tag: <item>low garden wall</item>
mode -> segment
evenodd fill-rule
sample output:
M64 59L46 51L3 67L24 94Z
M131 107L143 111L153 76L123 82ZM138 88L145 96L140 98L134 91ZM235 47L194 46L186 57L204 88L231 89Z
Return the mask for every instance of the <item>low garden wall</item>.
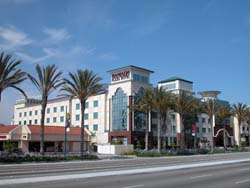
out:
M127 152L132 152L134 150L134 146L132 145L98 145L97 148L97 152L101 154L115 154L119 155Z

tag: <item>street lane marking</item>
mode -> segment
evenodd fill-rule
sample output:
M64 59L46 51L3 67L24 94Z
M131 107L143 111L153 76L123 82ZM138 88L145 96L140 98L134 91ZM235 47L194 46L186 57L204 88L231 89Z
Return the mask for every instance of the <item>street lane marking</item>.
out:
M187 164L172 166L159 167L155 167L139 169L124 170L108 171L80 174L74 174L64 175L66 174L51 176L34 177L30 178L21 178L5 179L1 179L0 184L1 185L10 185L26 183L46 182L51 181L71 180L76 179L83 179L97 177L115 176L120 175L130 175L134 174L158 172L176 170L201 167L214 166L221 165L238 163L243 162L250 162L250 159L240 159L238 160L232 160L222 161L210 162L191 164Z
M246 168L242 169L237 170L239 171L246 171L250 170L250 168Z
M145 185L133 185L135 186L123 187L124 188L132 188L141 187Z
M190 177L190 179L196 179L200 178L209 177L213 175L211 174L205 174L203 175L202 175Z
M248 182L250 182L250 179L246 179L248 180L244 180L236 182L234 183L236 184L240 184Z

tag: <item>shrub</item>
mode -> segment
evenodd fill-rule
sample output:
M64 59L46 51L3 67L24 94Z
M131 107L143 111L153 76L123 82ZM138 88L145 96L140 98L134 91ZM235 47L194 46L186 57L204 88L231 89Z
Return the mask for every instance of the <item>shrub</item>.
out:
M3 143L3 147L4 151L11 153L17 151L18 151L18 149L17 144L11 141L12 140L8 140Z

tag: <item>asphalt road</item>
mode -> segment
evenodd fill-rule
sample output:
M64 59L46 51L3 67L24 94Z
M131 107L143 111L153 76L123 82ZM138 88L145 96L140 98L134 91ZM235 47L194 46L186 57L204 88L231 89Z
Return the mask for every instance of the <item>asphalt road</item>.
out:
M21 187L52 188L77 188L81 187L102 188L134 188L139 187L158 188L174 187L178 188L185 187L214 187L218 188L243 187L250 188L250 153L222 155L193 156L187 157L158 158L150 159L149 158L137 159L104 161L84 162L45 164L5 165L1 165L1 172L0 187L10 187L8 188ZM72 171L66 172L67 168ZM44 172L39 174L41 170ZM32 169L34 172L32 175Z

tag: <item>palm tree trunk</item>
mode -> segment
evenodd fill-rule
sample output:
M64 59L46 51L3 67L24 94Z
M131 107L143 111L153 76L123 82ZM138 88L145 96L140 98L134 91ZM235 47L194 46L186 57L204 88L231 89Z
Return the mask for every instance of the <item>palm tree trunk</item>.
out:
M239 143L239 147L241 147L241 121L238 121L238 125L239 129L238 134Z
M209 119L210 118L211 133L211 152L214 152L214 131L215 117L214 115L210 115Z
M83 101L81 101L81 134L80 149L80 156L83 157L84 147L84 120L85 106L85 100Z
M184 130L185 132L183 120L183 115L180 114L180 125L181 133L180 142L180 146L183 150L184 146L184 142L185 136Z
M148 116L149 112L146 112L146 124L145 137L145 149L147 152L148 148L148 137L149 129L148 131L149 125L148 127L149 122L149 118L148 120L149 114Z
M159 153L161 150L161 117L160 112L157 112L157 149Z
M226 130L225 125L224 123L223 134L223 143L225 150L226 148Z
M214 128L212 123L210 124L211 128L211 152L214 152Z
M42 105L41 116L41 120L40 135L40 152L43 157L44 155L44 132L45 116L45 112L47 104L47 98L48 98L47 96L43 96L42 101Z

